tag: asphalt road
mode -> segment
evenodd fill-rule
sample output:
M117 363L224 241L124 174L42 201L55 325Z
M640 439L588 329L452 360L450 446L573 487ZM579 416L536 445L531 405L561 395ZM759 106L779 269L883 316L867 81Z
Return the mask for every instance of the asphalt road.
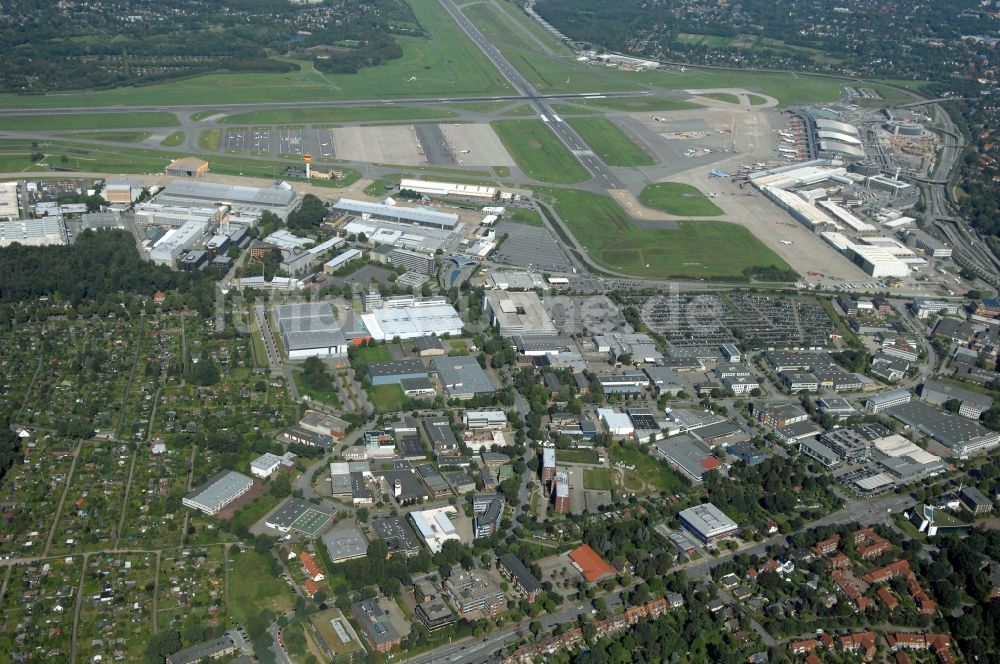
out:
M593 152L583 139L565 122L554 112L548 102L549 97L542 96L538 92L458 8L451 0L439 0L443 6L468 36L474 42L521 96L530 102L536 109L541 117L593 178L592 184L604 189L620 188L621 183L604 163Z

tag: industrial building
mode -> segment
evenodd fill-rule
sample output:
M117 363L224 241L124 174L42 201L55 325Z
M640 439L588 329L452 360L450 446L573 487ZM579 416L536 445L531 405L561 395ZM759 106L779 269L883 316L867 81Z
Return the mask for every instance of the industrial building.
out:
M988 411L993 405L992 397L938 381L928 380L921 387L919 394L921 399L929 403L942 407L952 400L959 402L958 414L974 420L979 420L984 412Z
M176 260L183 252L191 248L197 242L204 237L208 229L207 222L203 221L192 220L185 223L178 229L169 231L154 244L150 254L151 261L159 265L174 266Z
M18 198L18 181L10 181L8 182L0 182L0 220L15 220L19 218L21 214Z
M681 511L678 515L679 520L684 528L703 543L707 544L725 538L737 536L740 532L737 524L712 503L705 503Z
M405 379L426 378L430 372L420 360L411 359L386 362L368 363L367 369L372 385L401 384Z
M178 177L202 177L208 172L209 168L208 162L194 157L183 157L175 160L166 166L164 171L166 175Z
M571 508L569 489L568 474L558 470L555 475L553 494L553 508L555 513L568 514Z
M724 468L720 460L713 455L709 448L689 434L680 434L655 443L655 448L663 458L694 482L701 482L706 471L713 470L720 471Z
M489 377L475 358L470 356L462 357L439 356L432 359L432 365L442 384L449 399L467 400L482 395L491 395L495 393L496 389Z
M399 266L409 271L425 275L434 275L436 267L434 254L408 249L396 247L389 245L379 247L372 252L372 258L381 263Z
M134 207L134 219L137 224L149 226L161 226L173 228L178 228L192 221L207 224L220 221L226 216L226 208L221 206L216 207L200 206L194 207L170 205L153 202L143 202Z
M237 212L259 216L264 211L269 211L284 220L300 205L301 200L288 183L281 182L269 187L256 187L241 185L231 185L188 180L173 180L155 197L157 203L178 206L203 207L224 205Z
M1000 433L989 430L968 418L943 412L932 407L921 401L911 401L886 409L887 414L899 420L919 434L932 438L962 457L976 451L990 449L1000 443Z
M334 211L359 217L364 221L375 220L452 231L458 226L459 219L457 214L440 212L436 210L418 207L414 208L367 202L344 198L341 198L330 207Z
M502 336L553 336L557 334L556 328L537 293L530 291L524 292L490 291L486 293L484 307L491 320Z
M39 219L0 221L0 247L5 247L15 243L25 246L36 246L63 245L68 243L65 227L61 217L44 217Z
M343 356L347 353L348 343L330 304L326 302L316 302L285 305L275 307L274 314L289 360L303 359L309 357L320 357Z
M399 189L411 191L430 197L466 199L481 202L489 202L499 198L500 193L497 187L410 179L404 179L400 180Z
M946 258L952 256L952 248L948 245L920 229L912 229L904 232L904 238L915 245L917 249L934 258Z
M411 306L396 308L377 309L360 317L362 323L372 338L377 340L412 339L428 336L442 336L447 335L458 336L462 335L463 323L455 308L448 304L436 304L429 306Z
M233 471L224 470L219 472L202 485L184 497L181 503L187 507L199 510L209 515L215 515L226 506L250 490L253 485L253 479Z
M323 271L328 274L333 274L345 265L354 260L361 259L363 255L359 249L353 248L349 248L324 263L323 267Z
M108 203L114 204L118 203L128 205L134 203L142 194L143 189L141 183L128 180L106 180L101 195Z

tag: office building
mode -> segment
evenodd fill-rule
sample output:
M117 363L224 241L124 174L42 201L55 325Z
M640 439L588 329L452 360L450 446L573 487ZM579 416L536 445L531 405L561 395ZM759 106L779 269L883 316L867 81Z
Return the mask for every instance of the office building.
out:
M363 221L382 221L441 230L454 231L458 225L459 219L457 214L440 212L436 210L420 207L408 207L366 202L342 198L331 206L331 211L352 215L358 217Z
M866 400L865 411L871 414L876 414L899 405L909 403L912 397L911 393L907 390L903 389L898 389L873 395Z
M717 507L710 503L705 503L681 511L678 515L679 520L684 528L703 543L707 544L725 538L737 536L739 532L739 528L735 522L727 516Z
M385 653L400 645L402 637L381 605L383 601L389 600L381 599L366 599L355 603L351 605L352 616L361 627L369 644L376 652Z

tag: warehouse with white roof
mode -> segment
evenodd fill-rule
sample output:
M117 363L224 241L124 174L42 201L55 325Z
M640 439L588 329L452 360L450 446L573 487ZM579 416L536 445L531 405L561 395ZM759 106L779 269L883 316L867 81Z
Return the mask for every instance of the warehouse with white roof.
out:
M432 197L445 197L462 198L486 201L495 200L500 195L497 187L434 181L429 181L410 179L401 179L399 186L400 190L407 190Z
M428 306L412 306L397 308L378 309L360 317L362 323L374 340L391 340L397 337L401 339L412 339L427 336L461 335L463 324L458 312L449 304Z
M342 198L332 205L332 211L355 215L366 221L370 219L420 226L436 229L454 230L459 222L458 215L420 207L406 207L361 201L352 199Z
M274 314L288 357L292 360L316 357L342 356L347 354L348 343L330 304L326 302L315 302L284 305L275 307Z

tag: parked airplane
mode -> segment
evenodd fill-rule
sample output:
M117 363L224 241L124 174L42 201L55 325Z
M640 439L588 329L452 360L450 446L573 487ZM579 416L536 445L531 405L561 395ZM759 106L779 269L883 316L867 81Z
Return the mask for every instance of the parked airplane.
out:
M719 195L715 192L708 192L707 195L710 198L715 198Z
M730 174L719 170L710 170L710 176L713 177L726 178L731 177Z
M787 138L794 138L793 134L792 133L779 130L778 132L780 136Z
M781 243L785 245L792 245L793 243L793 241L782 240Z
M678 71L682 73L686 72L688 70L686 67L680 66L679 68L678 66Z

